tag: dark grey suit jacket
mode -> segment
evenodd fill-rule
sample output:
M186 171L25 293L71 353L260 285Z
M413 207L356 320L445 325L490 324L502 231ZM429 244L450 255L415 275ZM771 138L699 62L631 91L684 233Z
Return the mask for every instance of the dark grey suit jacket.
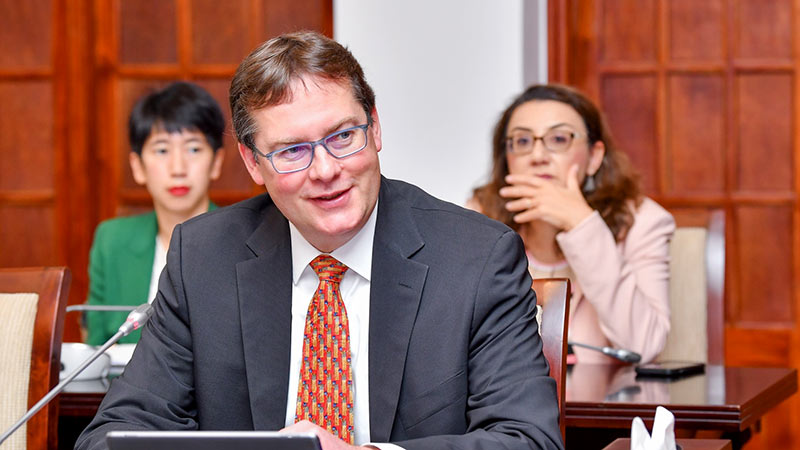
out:
M555 382L549 377L534 315L535 302L521 238L504 225L432 197L407 183L382 179L374 244L370 302L369 356L370 432L372 442L392 442L409 449L498 449L561 448ZM291 258L288 222L266 194L188 221L177 227L171 241L166 269L161 277L154 316L146 326L136 352L122 376L114 381L97 415L79 439L76 449L103 449L105 432L116 429L179 429L278 430L284 426L289 376L291 304Z

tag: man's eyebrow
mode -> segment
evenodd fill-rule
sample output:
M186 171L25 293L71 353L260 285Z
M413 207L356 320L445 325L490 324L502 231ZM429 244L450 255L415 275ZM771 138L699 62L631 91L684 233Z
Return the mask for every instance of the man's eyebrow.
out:
M354 126L358 123L359 119L353 115L342 119L326 130L324 134L320 139L326 137L347 125ZM308 142L312 142L309 140L299 138L287 137L273 142L269 147L275 149Z

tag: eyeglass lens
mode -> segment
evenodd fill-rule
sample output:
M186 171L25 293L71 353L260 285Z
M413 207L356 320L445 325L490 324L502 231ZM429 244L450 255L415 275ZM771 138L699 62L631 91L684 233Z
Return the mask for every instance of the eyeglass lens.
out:
M548 130L542 137L534 136L531 132L519 131L514 132L511 137L507 139L507 150L513 153L520 154L524 154L532 152L536 141L541 139L546 149L553 152L561 152L567 150L570 146L573 138L575 134L572 131L557 129Z
M313 143L301 143L272 153L271 161L277 172L290 172L302 170L311 165L315 145L322 144L330 154L337 158L343 158L351 155L366 147L366 126L358 126L339 131Z

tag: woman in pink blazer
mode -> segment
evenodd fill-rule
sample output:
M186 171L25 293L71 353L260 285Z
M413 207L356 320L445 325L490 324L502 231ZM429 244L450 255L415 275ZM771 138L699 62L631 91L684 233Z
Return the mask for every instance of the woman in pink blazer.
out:
M505 110L495 128L493 140L493 167L489 183L474 190L469 206L514 228L523 238L528 252L530 272L534 278L567 277L572 280L569 332L569 341L599 346L609 345L641 353L644 362L654 359L663 349L670 326L668 245L675 228L673 217L658 204L641 194L637 177L626 156L616 148L601 113L584 95L569 87L558 85L535 85L525 91ZM583 362L610 362L606 355L575 346L577 360Z

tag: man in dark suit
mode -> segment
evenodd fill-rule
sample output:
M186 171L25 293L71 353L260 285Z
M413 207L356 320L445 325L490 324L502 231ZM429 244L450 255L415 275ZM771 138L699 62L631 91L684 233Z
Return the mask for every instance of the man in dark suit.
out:
M231 87L231 104L240 153L254 182L265 185L268 193L194 219L176 227L151 320L125 373L113 383L95 419L80 438L76 448L103 448L105 432L117 429L202 429L311 431L318 435L325 450L353 448L410 449L561 448L555 382L549 377L535 320L535 301L521 239L504 225L432 197L413 186L381 177L378 154L382 147L380 123L373 94L358 63L343 46L316 33L295 33L272 39L251 53L238 68Z

